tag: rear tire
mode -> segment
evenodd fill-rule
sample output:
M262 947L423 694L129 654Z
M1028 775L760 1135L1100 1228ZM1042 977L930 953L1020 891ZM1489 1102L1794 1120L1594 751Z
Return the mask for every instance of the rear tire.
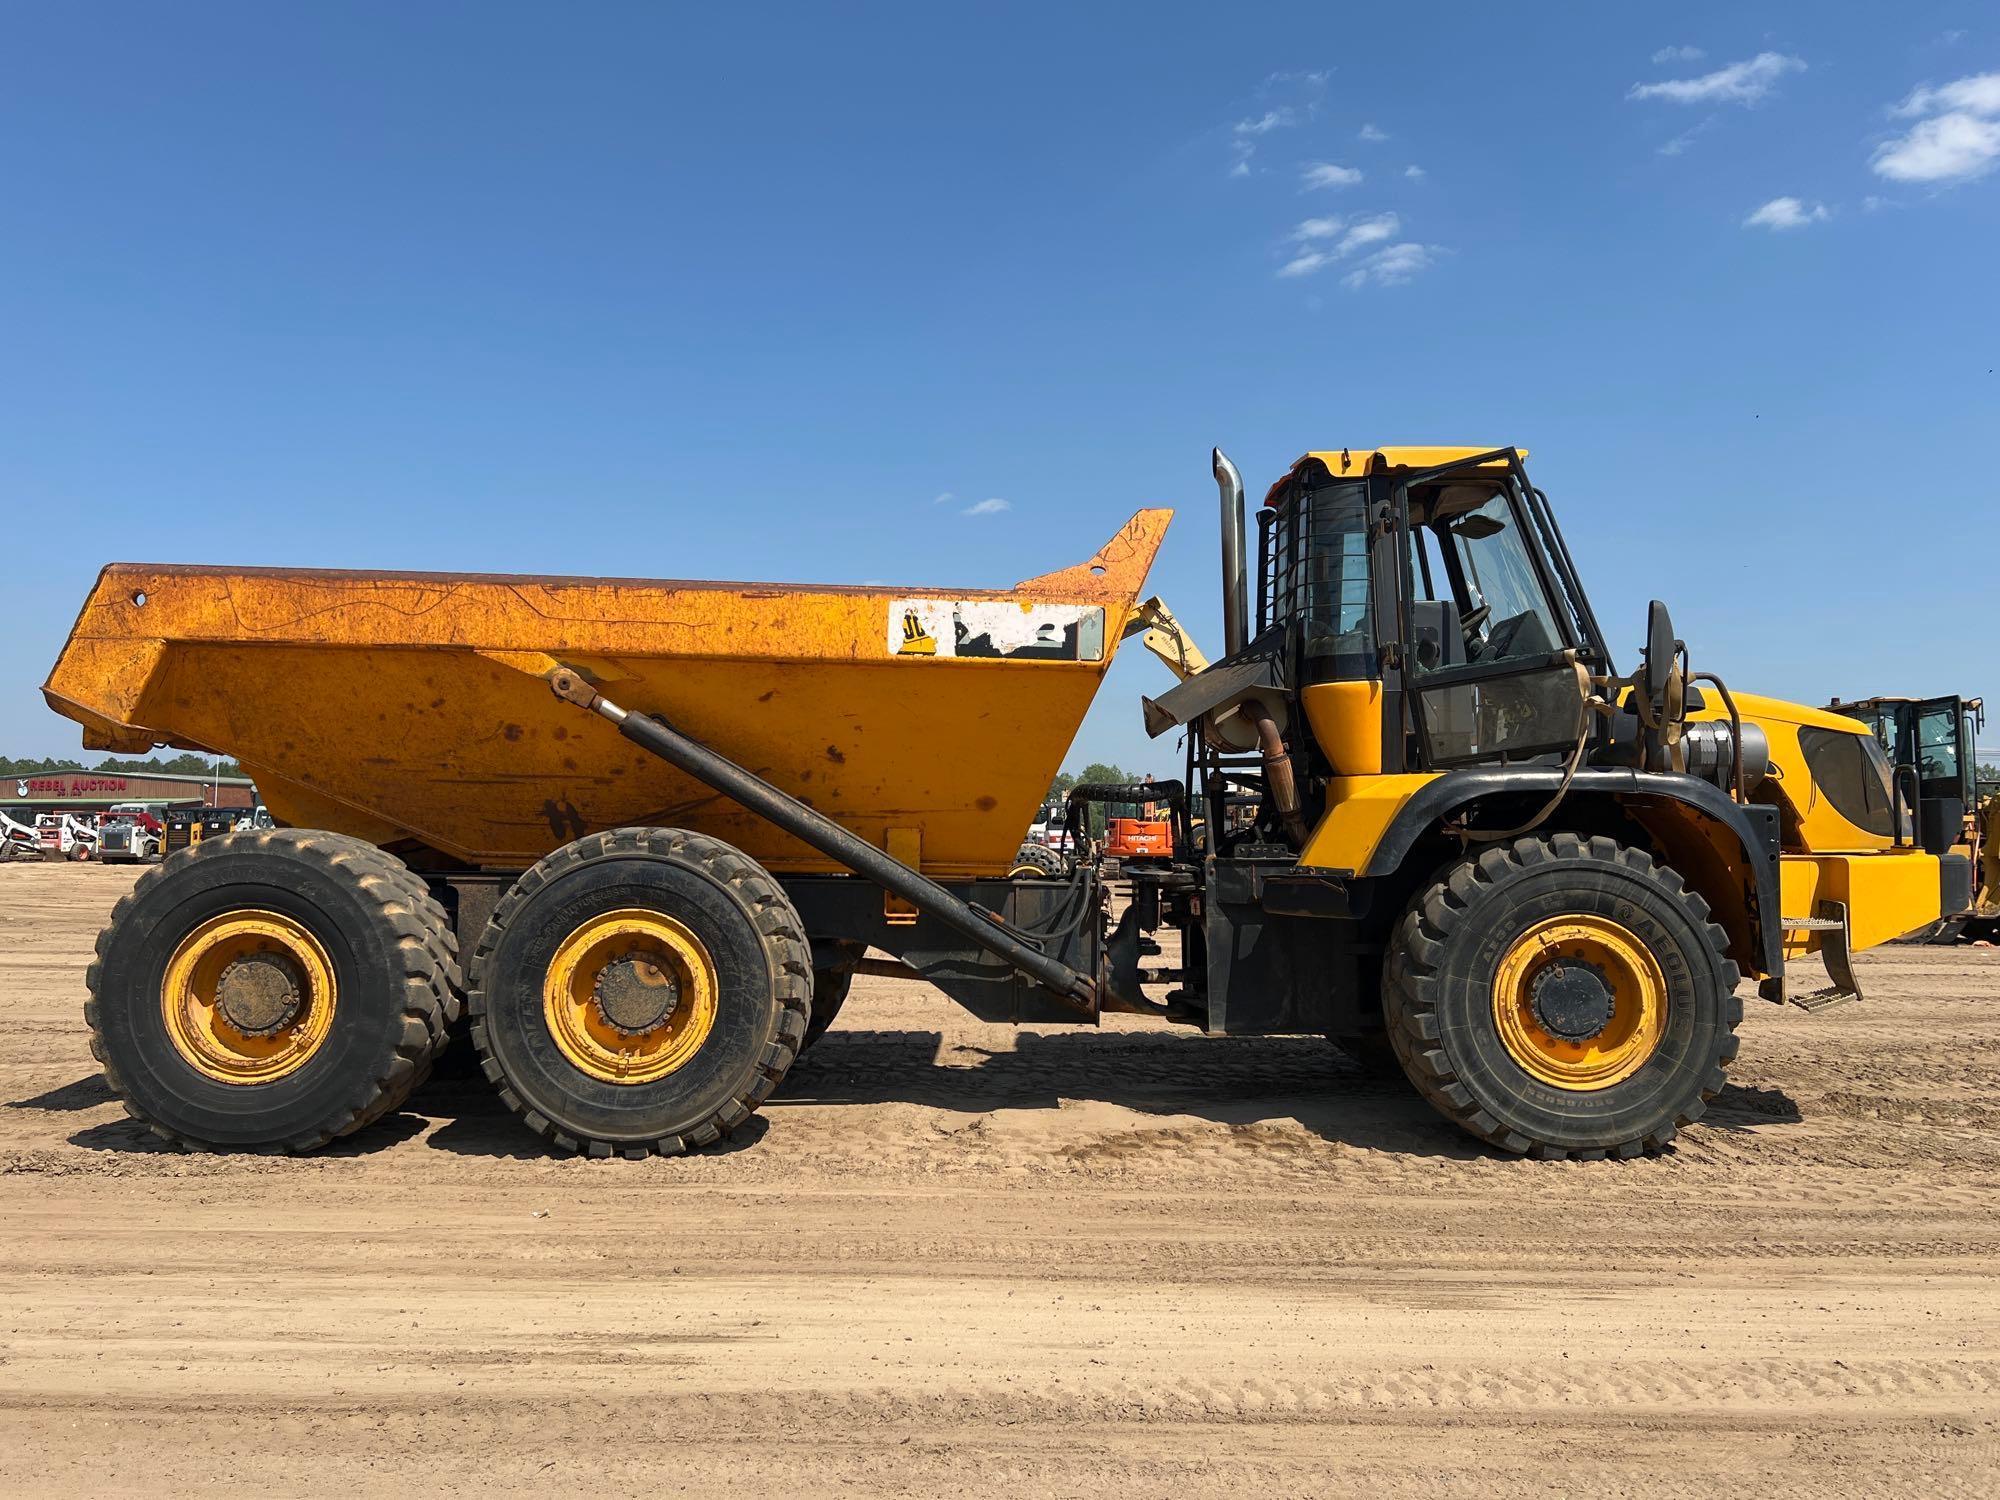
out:
M1008 877L1014 879L1060 878L1065 872L1065 861L1057 851L1045 845L1029 842L1021 845Z
M411 873L392 856L358 839L310 830L264 830L209 838L148 869L115 908L87 975L92 1050L129 1114L183 1149L311 1151L397 1108L425 1078L456 999L456 967L441 958L434 914L410 898ZM271 953L284 961L292 1006L257 1015L248 1032L228 1023L231 1002L220 979L242 957L260 961Z
M1440 1112L1476 1137L1505 1151L1548 1158L1628 1158L1663 1149L1724 1086L1724 1069L1738 1052L1738 970L1704 900L1647 854L1606 839L1562 833L1491 848L1460 862L1415 898L1393 935L1383 991L1390 1038L1413 1084Z
M757 862L720 840L677 829L625 828L579 839L547 855L516 882L495 909L472 955L467 998L473 1037L486 1076L529 1128L558 1149L596 1157L674 1155L712 1144L743 1123L771 1093L797 1056L812 1004L810 950L799 917L784 891Z

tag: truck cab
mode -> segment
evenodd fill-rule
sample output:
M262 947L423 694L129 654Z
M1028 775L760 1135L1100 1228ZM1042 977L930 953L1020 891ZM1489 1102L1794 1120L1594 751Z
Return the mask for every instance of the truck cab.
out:
M1735 1051L1738 979L1754 979L1765 998L1817 1008L1859 997L1849 954L1935 921L1943 892L1939 858L1918 845L1882 748L1860 724L1822 710L1741 693L1695 667L1663 604L1651 604L1637 668L1621 675L1546 495L1531 482L1519 448L1388 447L1312 451L1269 488L1250 541L1239 476L1219 451L1213 459L1222 497L1225 654L1145 707L1149 731L1187 730L1187 779L1209 806L1250 795L1258 810L1249 825L1182 845L1182 875L1136 872L1131 936L1111 938L1113 973L1138 979L1148 923L1179 928L1185 958L1172 1002L1212 1032L1322 1030L1363 1050L1390 1052L1440 1110L1502 1148L1571 1155L1654 1148L1697 1113ZM1631 1136L1632 1110L1661 1070L1697 1081ZM1830 983L1809 994L1788 987L1786 962L1821 954Z
M1987 836L1981 817L1982 794L1977 782L1976 736L1986 723L1982 699L1946 695L1926 698L1883 696L1830 703L1829 711L1855 719L1869 728L1893 767L1893 789L1900 804L1912 810L1916 842L1945 862L1948 879L1942 907L1946 916L1969 914L1974 906L1973 891Z

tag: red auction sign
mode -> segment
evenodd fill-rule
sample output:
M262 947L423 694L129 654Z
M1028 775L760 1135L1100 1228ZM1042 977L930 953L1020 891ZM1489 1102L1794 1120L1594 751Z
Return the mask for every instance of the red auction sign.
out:
M84 796L100 794L123 794L127 788L126 778L71 774L64 776L49 776L26 779L28 796Z

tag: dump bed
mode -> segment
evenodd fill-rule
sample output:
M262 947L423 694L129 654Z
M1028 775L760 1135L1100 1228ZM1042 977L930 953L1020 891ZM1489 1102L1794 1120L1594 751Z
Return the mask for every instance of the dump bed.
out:
M805 872L838 867L554 697L542 675L559 664L576 668L627 708L654 713L865 837L944 877L1005 872L1119 645L1171 512L1142 510L1091 560L999 592L118 564L103 570L43 690L52 707L83 725L85 747L139 754L159 743L237 758L280 822L347 832L387 846L424 846L477 867L518 868L586 831L636 824L690 827L730 841L778 872Z

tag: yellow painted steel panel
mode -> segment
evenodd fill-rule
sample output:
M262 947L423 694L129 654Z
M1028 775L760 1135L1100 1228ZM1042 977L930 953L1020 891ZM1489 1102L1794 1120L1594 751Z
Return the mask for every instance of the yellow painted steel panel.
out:
M1370 473L1397 469L1418 470L1438 467L1501 449L1503 443L1478 446L1414 445L1317 450L1304 454L1268 492L1266 504L1271 503L1283 487L1301 467L1309 463L1321 464L1334 478L1358 478ZM1505 465L1498 462L1485 466L1497 474L1505 472ZM1529 450L1520 449L1524 460Z
M1798 836L1804 849L1817 852L1862 851L1891 848L1894 839L1857 826L1844 816L1820 790L1808 767L1798 734L1801 727L1813 727L1866 738L1870 731L1853 718L1753 693L1733 693L1743 720L1758 724L1766 733L1773 773L1764 785L1785 801L1796 815ZM1689 713L1690 720L1726 721L1728 716L1717 693L1705 693L1705 708Z
M1816 903L1825 899L1847 904L1853 949L1857 951L1884 943L1936 922L1942 914L1939 860L1919 849L1879 853L1781 856L1780 899L1783 915L1792 918L1817 916ZM1788 958L1817 949L1819 933L1801 932L1786 935Z
M1382 773L1383 723L1383 687L1379 678L1308 685L1300 693L1315 740L1336 776L1367 776Z
M1439 773L1370 775L1329 778L1325 811L1300 856L1299 864L1311 867L1360 871L1366 868L1388 827L1412 795L1437 777Z
M117 565L104 569L44 690L52 707L84 725L86 746L131 751L162 743L235 755L279 819L389 843L411 839L476 864L516 868L584 832L630 824L686 826L725 839L780 872L839 868L623 739L611 726L556 699L537 675L558 661L582 670L623 707L659 715L881 847L891 827L921 830L926 870L942 876L1004 874L1111 661L1172 513L1146 510L1085 563L996 591Z

